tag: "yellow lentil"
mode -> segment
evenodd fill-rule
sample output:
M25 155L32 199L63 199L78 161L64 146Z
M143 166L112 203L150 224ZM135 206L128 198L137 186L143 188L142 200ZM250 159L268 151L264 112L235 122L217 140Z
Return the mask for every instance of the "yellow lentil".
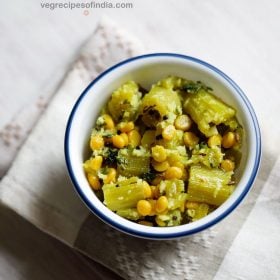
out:
M225 170L226 171L233 171L235 167L235 166L234 162L228 159L226 159L222 161L221 164L221 168Z
M136 147L140 145L141 141L141 136L139 132L136 130L134 129L129 132L128 133L128 141L129 145L133 146L131 147Z
M128 135L125 133L121 133L120 136L124 139L125 145L126 147L128 144Z
M173 125L169 125L167 126L163 129L162 134L163 139L168 140L168 141L172 139L174 137L176 130L174 126Z
M152 156L154 160L158 162L162 162L166 160L167 156L166 151L164 147L160 145L155 145L157 146L152 147Z
M184 143L187 147L193 148L194 146L198 144L199 140L199 138L192 132L185 132L183 137Z
M127 133L134 129L134 127L135 127L133 122L131 121L129 122L121 122L118 126L119 130L124 133Z
M152 209L152 207L150 203L146 200L139 200L137 203L137 210L140 215L145 216L149 215L151 213Z
M221 146L222 140L222 136L219 134L215 135L214 135L210 137L209 136L207 143L210 148L217 146Z
M143 181L143 186L144 194L145 198L151 198L152 196L152 192L151 188L147 182L145 181Z
M97 171L101 168L103 160L103 157L101 156L97 156L93 158L90 161L90 166L93 170Z
M225 148L230 148L234 146L236 142L235 135L233 132L228 132L223 136L222 141L222 146Z
M123 148L125 146L125 142L124 138L120 135L114 135L112 138L112 142L114 147L119 148Z
M168 179L181 179L181 178L183 174L183 172L181 168L174 166L170 167L165 171L165 178Z
M168 207L168 200L166 196L161 196L161 198L160 196L156 202L156 204L155 208L157 213L161 213L165 211Z
M105 124L105 128L110 130L114 128L115 126L114 122L111 116L107 114L104 114L103 117Z
M152 163L153 168L157 171L160 172L162 172L168 169L169 168L169 164L168 161L166 161L160 162L160 163L153 160Z
M176 129L183 130L181 131L185 131L189 130L192 124L192 122L191 118L187 115L181 115L177 117L174 124Z
M90 185L92 188L93 189L96 191L101 189L101 184L98 177L96 175L89 173L88 172L87 177L88 181Z
M99 135L94 135L96 136L92 136L90 142L90 146L92 150L98 150L104 147L104 141L103 137Z
M108 173L104 180L104 183L107 184L111 183L116 181L116 177L117 173L115 168L109 168L108 171Z

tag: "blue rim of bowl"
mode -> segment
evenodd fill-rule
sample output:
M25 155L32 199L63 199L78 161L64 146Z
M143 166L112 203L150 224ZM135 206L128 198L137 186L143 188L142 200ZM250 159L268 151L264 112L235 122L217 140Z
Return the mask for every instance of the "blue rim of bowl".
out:
M137 237L156 239L172 239L187 236L204 230L216 224L227 216L239 205L251 188L257 175L260 164L261 154L261 138L259 125L253 108L248 99L239 86L230 78L220 70L208 63L199 59L190 56L174 53L152 53L130 58L119 63L109 68L102 73L88 85L76 102L70 114L66 128L64 144L64 149L67 168L71 179L78 194L90 210L102 220L106 223L121 231ZM135 61L155 57L173 57L197 63L208 68L218 74L232 86L242 99L249 112L254 126L256 146L254 167L251 175L243 191L232 205L221 214L207 223L192 229L188 229L177 233L166 233L162 234L156 233L148 233L136 230L118 223L112 219L106 216L96 207L92 204L83 192L75 176L72 166L69 154L69 136L74 116L77 109L81 101L88 92L91 87L103 77L112 71L126 64Z

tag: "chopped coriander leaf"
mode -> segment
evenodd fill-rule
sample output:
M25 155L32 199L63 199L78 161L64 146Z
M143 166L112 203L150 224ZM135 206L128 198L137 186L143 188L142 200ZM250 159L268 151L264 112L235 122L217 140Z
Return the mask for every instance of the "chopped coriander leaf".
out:
M141 177L141 178L149 183L150 183L154 180L156 176L156 172L153 170L149 170L151 171L142 174Z

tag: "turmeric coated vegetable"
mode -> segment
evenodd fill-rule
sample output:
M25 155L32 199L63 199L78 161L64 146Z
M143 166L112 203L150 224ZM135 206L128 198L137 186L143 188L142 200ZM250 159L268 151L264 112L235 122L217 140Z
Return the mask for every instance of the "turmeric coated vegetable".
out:
M235 115L235 110L227 105L210 93L202 89L197 92L198 93L188 95L184 103L184 108L185 112L189 114L195 123L197 124L199 129L205 136L209 137L218 133L216 126L220 124L231 120Z
M113 92L110 99L103 109L94 126L89 140L90 154L83 164L84 171L90 187L98 196L107 207L121 217L142 225L162 227L176 226L186 223L194 222L206 216L226 201L235 189L235 173L241 158L241 150L244 132L236 117L236 110L215 96L212 89L201 82L195 82L180 77L170 76L152 85L149 91L141 92L142 87L133 81L126 82Z

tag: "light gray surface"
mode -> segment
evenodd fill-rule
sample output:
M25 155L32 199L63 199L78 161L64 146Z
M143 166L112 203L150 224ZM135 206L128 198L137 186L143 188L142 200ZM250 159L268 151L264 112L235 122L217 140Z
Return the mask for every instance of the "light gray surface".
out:
M53 91L76 55L80 47L92 32L101 16L105 14L142 39L148 49L179 52L199 57L221 68L235 80L248 95L258 112L263 112L261 122L272 123L270 111L279 110L279 103L275 102L275 107L267 108L265 102L258 102L263 98L253 92L260 92L259 86L270 90L266 94L276 94L279 88L277 84L265 84L269 80L278 80L280 69L278 50L280 49L280 1L274 0L269 2L262 0L227 0L199 1L195 0L177 1L160 0L156 1L144 0L134 0L134 10L94 10L86 17L81 10L61 10L53 11L41 9L39 0L13 0L0 2L0 74L1 78L0 91L0 128L6 124L23 106L42 93ZM0 209L0 278L9 279L86 279L94 273L81 259L68 248L51 238L46 236L13 214ZM247 70L248 75L237 75L240 67ZM200 17L200 10L208 11L209 17ZM211 51L205 51L205 44L211 45ZM216 30L223 34L222 38L216 36ZM261 63L255 63L256 53ZM269 76L271 79L258 79L262 76ZM252 65L262 65L252 69ZM247 84L248 79L253 82Z

